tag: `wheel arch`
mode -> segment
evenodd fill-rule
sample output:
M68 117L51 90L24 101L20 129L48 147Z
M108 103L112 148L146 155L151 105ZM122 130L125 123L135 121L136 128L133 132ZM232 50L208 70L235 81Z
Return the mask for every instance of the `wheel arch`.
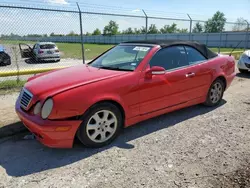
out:
M224 87L226 87L224 89L228 88L227 87L227 81L225 77L226 76L221 75L217 77L214 79L214 81L219 79L220 80L224 83Z
M120 110L123 120L123 126L125 125L125 121L126 115L124 107L118 102L116 100L110 99L105 99L98 101L91 105L82 115L80 119L83 119L84 115L92 108L100 104L105 103L109 103L114 105Z

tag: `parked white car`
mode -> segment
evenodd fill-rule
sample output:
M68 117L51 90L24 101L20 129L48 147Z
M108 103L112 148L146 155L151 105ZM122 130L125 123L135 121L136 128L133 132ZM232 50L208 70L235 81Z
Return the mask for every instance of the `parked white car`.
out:
M52 42L39 42L33 45L32 49L28 44L20 43L19 46L22 58L32 58L36 60L37 62L42 61L55 61L59 62L60 60L60 52L56 44Z
M250 50L246 50L241 56L237 64L237 66L240 72L243 73L247 73L250 69Z

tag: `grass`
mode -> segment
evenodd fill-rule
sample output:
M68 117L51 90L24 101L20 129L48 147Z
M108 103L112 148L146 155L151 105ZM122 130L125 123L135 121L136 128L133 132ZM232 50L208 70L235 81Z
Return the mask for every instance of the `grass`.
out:
M7 80L5 81L1 81L0 84L0 90L5 90L5 89L7 90L13 88L19 88L23 87L23 85L27 82L23 80L18 81L16 80Z
M60 43L58 42L56 43L59 49L62 53L62 58L71 58L82 59L81 50L81 44L79 43ZM92 59L99 55L110 48L114 46L115 45L99 44L84 44L85 52L85 59L88 60ZM3 45L8 44L17 45L20 43L27 43L31 45L32 45L36 42L32 41L20 41L2 40L4 41L0 41L0 43L5 44ZM222 48L220 49L221 53L226 52L231 52L232 48ZM218 48L210 48L212 51L217 52L218 52ZM234 50L237 51L243 51L243 49L238 48Z
M79 43L62 43L58 42L56 43L59 49L62 53L62 58L71 58L82 59L82 55L81 44ZM85 54L85 59L88 60L92 59L99 55L110 48L114 46L115 45L99 44L84 44ZM20 41L2 40L4 41L0 41L1 44L6 45L10 44L13 45L17 45L20 43L30 44L32 48L32 45L36 43L33 41Z

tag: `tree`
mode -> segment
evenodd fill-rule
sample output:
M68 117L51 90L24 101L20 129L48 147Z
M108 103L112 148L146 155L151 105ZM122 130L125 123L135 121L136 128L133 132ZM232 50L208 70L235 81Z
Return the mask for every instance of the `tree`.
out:
M151 24L148 30L148 33L151 34L157 34L158 32L158 30L155 24Z
M173 23L173 24L169 26L170 25L164 25L164 27L160 29L160 32L164 34L165 33L176 33L177 31L177 24Z
M186 29L183 28L181 29L177 29L177 32L180 33L188 33L188 29L184 28Z
M212 33L218 32L222 32L224 30L225 22L226 24L226 19L224 13L223 13L219 11L217 11L213 16L212 18L205 22L205 32Z
M247 27L247 25L244 18L240 17L241 18L237 18L237 20L233 27L233 31L244 31Z
M136 34L140 34L140 29L134 28L134 29L133 33Z
M201 23L197 22L194 27L192 31L194 33L201 33L203 31L203 27L202 27Z
M124 31L123 30L123 34L134 34L134 33L131 27L130 27Z
M87 32L86 33L85 35L87 36L91 36L91 33Z
M93 31L92 35L101 35L101 31L97 28Z
M78 34L73 31L72 31L68 34L66 35L68 36L78 36Z
M62 34L56 34L53 32L49 35L52 36L65 36Z
M147 33L146 32L146 27L142 26L141 30L140 28L140 33L143 34Z
M104 27L103 34L106 35L115 35L119 33L118 31L119 27L119 26L116 22L111 20L108 25Z

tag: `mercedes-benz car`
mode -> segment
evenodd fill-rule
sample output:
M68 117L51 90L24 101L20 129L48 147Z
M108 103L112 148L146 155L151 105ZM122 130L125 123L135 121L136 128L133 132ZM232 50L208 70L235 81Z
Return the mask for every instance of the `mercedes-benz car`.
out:
M170 40L158 41L146 41L124 42L119 44L100 55L89 63L71 67L55 70L31 77L24 86L16 102L15 109L22 122L36 137L42 143L50 147L71 148L76 137L87 147L101 147L113 141L119 134L122 128L130 126L136 123L165 113L201 103L207 106L215 106L220 104L225 90L229 87L235 76L235 58L229 55L219 56L211 51L203 44L191 41Z
M6 51L3 45L0 44L0 65L4 66L11 65L11 57L10 56Z
M239 60L238 61L237 66L240 72L243 73L248 73L250 69L250 50L247 50L243 52Z
M29 58L33 59L37 62L46 61L52 61L59 62L60 60L60 52L56 44L52 42L38 42L33 45L33 47L30 47L30 45L22 43L19 44L21 55L22 58Z

